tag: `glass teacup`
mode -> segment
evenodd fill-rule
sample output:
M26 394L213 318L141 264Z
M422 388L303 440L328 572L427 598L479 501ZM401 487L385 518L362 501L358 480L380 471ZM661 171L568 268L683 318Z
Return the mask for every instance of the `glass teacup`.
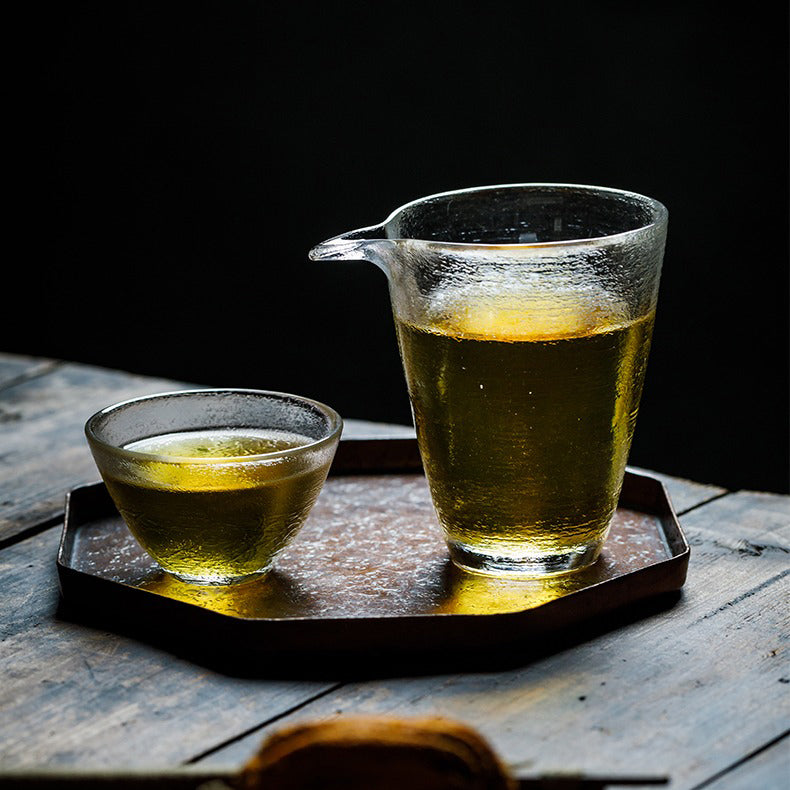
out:
M140 545L166 571L183 580L200 584L227 584L259 576L271 569L276 558L303 525L326 479L342 430L342 419L332 408L309 399L284 393L238 389L207 389L170 392L134 399L110 406L90 417L85 426L88 443L100 473L117 508Z

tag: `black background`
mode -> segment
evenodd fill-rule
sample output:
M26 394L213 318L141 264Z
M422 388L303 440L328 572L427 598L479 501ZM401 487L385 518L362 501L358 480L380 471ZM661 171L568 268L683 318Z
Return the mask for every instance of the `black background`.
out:
M12 263L26 308L5 333L7 351L57 357L205 384L287 390L324 400L349 417L408 423L410 418L383 274L368 263L308 263L307 250L326 237L379 221L404 202L435 192L494 183L545 181L596 184L643 192L667 204L670 228L652 356L630 463L733 488L788 490L787 12L784 4L658 3L276 3L246 2L32 4L17 27L25 52L11 76L34 76L33 87L21 89L27 108L15 117L26 192L16 196L18 213L32 222Z

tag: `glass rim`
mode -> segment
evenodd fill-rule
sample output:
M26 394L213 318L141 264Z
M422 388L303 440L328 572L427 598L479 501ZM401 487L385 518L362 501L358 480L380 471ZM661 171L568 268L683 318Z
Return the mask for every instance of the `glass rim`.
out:
M652 215L651 220L635 228L605 235L546 242L505 243L493 244L471 242L441 241L407 237L402 237L386 240L394 242L406 241L441 247L488 250L499 249L511 250L567 247L572 246L594 246L603 242L616 242L643 235L653 229L666 225L668 220L668 209L660 201L637 192L615 188L584 184L541 182L520 182L479 186L447 191L432 194L410 201L393 210L380 226L384 230L404 211L436 199L499 190L533 190L548 189L569 191L573 190L628 199L634 203L648 208Z
M321 448L337 439L343 428L343 419L335 409L319 401L303 396L290 393L250 388L190 388L188 389L163 391L119 401L96 412L87 419L84 428L89 444L97 445L110 454L131 461L151 461L176 464L223 465L245 463L252 463L296 456ZM288 399L314 408L329 420L327 435L303 445L274 452L240 456L204 457L180 456L143 452L120 447L101 438L96 431L98 422L109 415L135 404L175 397L195 395L234 395L266 396L278 400Z

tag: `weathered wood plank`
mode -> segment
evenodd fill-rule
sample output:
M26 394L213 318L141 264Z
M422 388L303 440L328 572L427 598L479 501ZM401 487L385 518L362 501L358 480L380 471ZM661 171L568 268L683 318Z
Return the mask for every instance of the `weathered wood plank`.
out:
M182 385L167 380L144 377L82 365L65 364L55 367L44 375L27 378L0 391L0 402L6 419L0 423L0 540L6 540L35 525L53 518L62 513L66 491L72 487L99 478L82 432L86 419L97 410L117 401Z
M520 774L574 772L590 775L671 775L673 789L691 788L777 736L786 727L787 679L787 584L790 537L790 498L744 492L723 497L692 511L682 522L693 546L689 578L683 599L671 610L631 624L512 671L350 683L276 725L353 713L443 714L466 722L478 729ZM215 753L206 762L244 762L271 728L267 727Z
M628 467L635 471L645 473L658 478L663 482L668 492L676 513L681 514L697 506L727 493L726 489L719 486L692 481L657 472L639 467Z
M739 764L719 777L699 788L700 790L726 790L786 790L790 785L790 737L786 736L763 751Z
M50 370L59 364L56 360L26 356L0 353L0 390L14 383Z
M415 436L414 427L388 423L382 423L359 420L351 418L344 418L344 426L343 437L366 438L410 438Z
M175 765L247 729L302 704L333 687L328 681L260 680L228 676L140 642L68 621L58 612L59 596L54 562L59 530L48 530L0 551L0 679L0 763L5 768L28 766L150 767Z

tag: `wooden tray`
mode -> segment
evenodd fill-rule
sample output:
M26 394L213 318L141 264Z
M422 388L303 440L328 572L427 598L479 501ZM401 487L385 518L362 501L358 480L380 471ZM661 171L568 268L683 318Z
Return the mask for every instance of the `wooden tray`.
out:
M690 552L663 484L649 475L627 471L618 511L600 560L590 569L544 580L506 580L462 572L450 562L435 515L414 439L350 439L341 441L329 479L304 527L267 577L235 586L209 587L186 584L162 572L137 544L114 507L102 482L78 487L67 496L65 520L57 560L62 597L73 617L100 616L105 627L135 630L137 636L167 635L170 649L195 648L201 654L213 649L250 666L266 655L379 654L389 656L483 652L503 654L501 648L532 644L550 632L568 632L573 626L628 605L682 588Z

